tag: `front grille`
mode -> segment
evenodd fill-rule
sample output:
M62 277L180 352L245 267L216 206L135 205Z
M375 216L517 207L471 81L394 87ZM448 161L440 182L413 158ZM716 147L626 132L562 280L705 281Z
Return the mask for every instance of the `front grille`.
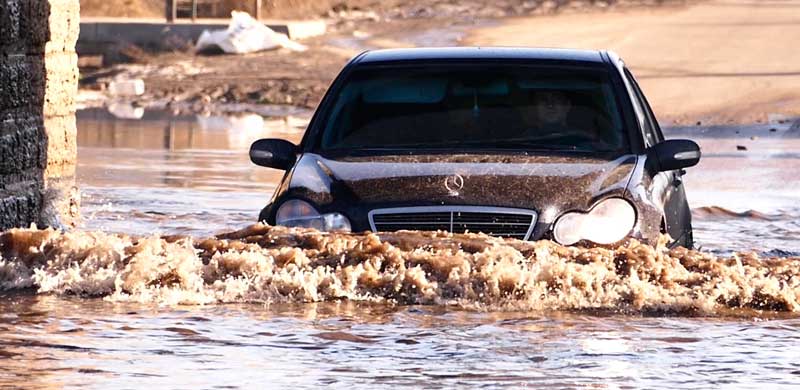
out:
M421 230L428 231L442 230L454 233L463 233L467 232L488 234L493 236L523 239L528 239L534 227L537 216L536 212L531 210L488 207L464 206L433 206L431 207L416 207L381 209L374 210L369 213L370 224L373 231Z

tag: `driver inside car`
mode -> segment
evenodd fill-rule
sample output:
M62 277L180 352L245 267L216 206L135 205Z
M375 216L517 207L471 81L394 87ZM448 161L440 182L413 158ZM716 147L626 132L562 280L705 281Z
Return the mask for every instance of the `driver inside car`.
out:
M571 101L563 92L551 90L541 90L531 93L532 104L521 111L522 115L523 123L527 130L527 136L537 137L562 134L572 131L567 122L568 116L572 107Z
M523 124L526 129L525 136L534 139L545 139L552 138L562 140L569 139L573 144L591 149L604 149L607 145L601 134L601 130L594 119L593 111L575 104L570 96L563 91L555 90L537 90L531 94L533 105L522 111Z
M533 125L539 128L540 133L560 133L570 130L567 122L567 118L572 106L570 99L563 93L558 91L538 91L534 93L535 111L534 109L535 119Z

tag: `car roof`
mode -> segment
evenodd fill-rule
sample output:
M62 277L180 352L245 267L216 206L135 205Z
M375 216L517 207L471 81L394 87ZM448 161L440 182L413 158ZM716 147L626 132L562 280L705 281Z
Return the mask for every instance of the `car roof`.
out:
M437 48L384 49L365 52L354 61L359 64L394 62L437 60L530 60L605 63L603 52L595 50L562 49L552 48L493 47L443 47Z

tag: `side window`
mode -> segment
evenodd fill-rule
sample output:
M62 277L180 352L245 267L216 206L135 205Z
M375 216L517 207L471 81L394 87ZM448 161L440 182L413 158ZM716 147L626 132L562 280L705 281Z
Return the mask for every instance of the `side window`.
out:
M636 95L633 84L630 79L628 75L629 73L626 68L625 72L625 76L623 79L631 99L632 104L636 115L638 123L641 129L645 127L645 122L644 111L641 105L639 100Z
M656 121L648 104L635 80L629 70L625 67L625 78L634 94L634 106L638 106L638 110L641 110L642 118L641 116L640 122L642 128L646 146L653 146L661 141L660 132ZM638 111L636 115L640 115Z
M658 142L664 141L664 138L657 120L653 111L650 105L640 87L637 81L631 76L632 81L642 103L646 113L649 118L655 137Z

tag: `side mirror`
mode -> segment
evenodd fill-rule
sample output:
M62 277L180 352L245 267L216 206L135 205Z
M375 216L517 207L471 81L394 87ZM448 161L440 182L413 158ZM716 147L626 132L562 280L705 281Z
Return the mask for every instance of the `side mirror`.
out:
M648 159L654 163L653 168L658 172L677 170L690 167L696 165L699 161L701 157L700 147L694 141L681 139L675 140L668 140L658 143L647 150Z
M261 139L254 142L250 148L249 155L252 162L257 165L284 170L290 169L296 161L297 146L290 142L282 139Z

